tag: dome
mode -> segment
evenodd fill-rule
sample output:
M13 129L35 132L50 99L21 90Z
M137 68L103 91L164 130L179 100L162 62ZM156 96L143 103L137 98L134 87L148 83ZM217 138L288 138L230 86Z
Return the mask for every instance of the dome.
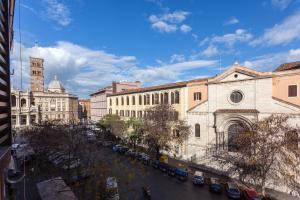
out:
M60 92L60 93L65 91L65 89L62 84L58 79L57 81L57 77L55 74L54 80L51 81L48 86L48 91L53 92Z

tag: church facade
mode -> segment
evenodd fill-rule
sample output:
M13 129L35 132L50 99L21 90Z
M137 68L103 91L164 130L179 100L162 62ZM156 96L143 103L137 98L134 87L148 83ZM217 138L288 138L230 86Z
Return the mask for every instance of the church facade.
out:
M12 127L15 128L19 128L26 127L30 126L34 124L38 124L44 121L59 121L63 123L74 123L78 122L78 98L74 95L67 92L60 81L59 81L55 75L54 79L48 85L47 89L44 88L44 63L43 59L30 57L30 90L24 91L12 88L11 93L11 99L12 111L11 109Z

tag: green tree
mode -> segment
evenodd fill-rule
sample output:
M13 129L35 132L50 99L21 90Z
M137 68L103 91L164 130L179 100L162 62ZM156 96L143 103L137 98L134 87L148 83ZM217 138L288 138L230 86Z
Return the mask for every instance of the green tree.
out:
M144 127L143 123L140 119L134 118L129 118L125 123L124 130L127 134L127 136L131 144L133 145L134 149L135 149L137 144L141 141L143 134L143 127Z
M124 129L125 123L120 117L120 116L112 114L107 114L109 115L106 115L99 121L98 126L101 127L105 128L106 132L112 134L118 138L123 138L124 136Z

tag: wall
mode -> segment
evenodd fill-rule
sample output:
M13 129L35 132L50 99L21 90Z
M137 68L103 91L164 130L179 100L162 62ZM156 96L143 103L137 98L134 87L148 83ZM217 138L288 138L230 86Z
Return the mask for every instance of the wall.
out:
M298 74L288 74L278 73L278 75L274 76L273 79L273 83L272 87L273 93L272 93L274 97L281 99L290 103L296 104L296 105L300 106L300 70L292 70L294 71L298 71ZM288 97L288 86L290 85L297 85L298 89L297 94L299 95L296 97Z

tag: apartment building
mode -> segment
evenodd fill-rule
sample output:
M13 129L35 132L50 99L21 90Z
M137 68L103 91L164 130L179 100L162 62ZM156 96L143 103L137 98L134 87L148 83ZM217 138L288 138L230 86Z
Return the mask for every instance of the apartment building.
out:
M90 94L91 99L90 97L91 106L90 104L91 121L96 122L98 122L101 118L107 114L107 97L108 95L116 93L133 89L136 89L141 87L141 83L139 81L131 82L125 81L122 81L118 82L112 82L112 86L108 86L104 88L100 89L96 92Z

